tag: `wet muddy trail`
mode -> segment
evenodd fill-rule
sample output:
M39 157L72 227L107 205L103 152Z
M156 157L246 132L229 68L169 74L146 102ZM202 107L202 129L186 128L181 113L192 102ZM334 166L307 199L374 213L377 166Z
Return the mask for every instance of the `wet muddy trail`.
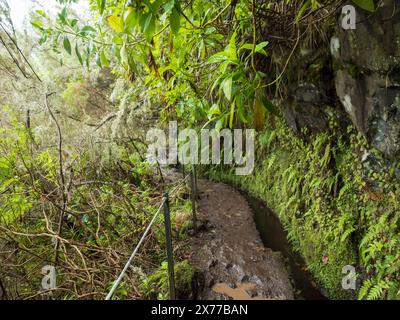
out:
M228 185L200 179L198 185L199 193L198 218L201 223L199 230L192 238L193 254L191 258L191 264L201 270L201 276L198 282L197 299L209 299L213 300L228 299L242 300L299 299L311 299L315 300L326 299L315 286L309 274L305 271L304 264L300 256L293 251L286 238L286 234L277 216L259 200L245 193L241 193Z
M294 290L282 254L265 247L256 226L251 208L245 198L238 191L227 185L200 179L198 184L199 192L198 220L203 221L199 231L192 239L193 253L190 263L202 271L197 294L197 299L236 299L240 300L251 299L295 299Z

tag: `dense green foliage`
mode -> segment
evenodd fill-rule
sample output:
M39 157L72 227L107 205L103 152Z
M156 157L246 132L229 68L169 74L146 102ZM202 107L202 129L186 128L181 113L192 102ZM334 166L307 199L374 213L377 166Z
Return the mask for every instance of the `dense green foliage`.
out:
M281 82L282 73L273 81L269 83L270 76L259 69L256 59L268 55L268 41L258 41L262 26L262 12L277 4L267 1L246 0L238 1L212 1L204 0L192 1L170 0L122 1L90 0L95 25L69 17L67 7L63 9L55 20L38 10L32 23L41 33L40 44L49 43L56 51L62 46L68 55L74 54L82 65L94 59L100 68L112 65L118 73L136 84L141 83L148 87L148 94L157 96L166 110L175 109L180 117L195 122L206 119L217 127L233 127L234 123L248 124L254 117L255 127L262 128L263 122L260 116L262 106L271 111L273 106L266 96L264 88ZM315 0L285 0L285 6L294 9L295 19L297 23L308 9L316 9L320 4ZM370 0L353 1L365 9L373 11L374 3ZM71 1L59 1L66 4Z

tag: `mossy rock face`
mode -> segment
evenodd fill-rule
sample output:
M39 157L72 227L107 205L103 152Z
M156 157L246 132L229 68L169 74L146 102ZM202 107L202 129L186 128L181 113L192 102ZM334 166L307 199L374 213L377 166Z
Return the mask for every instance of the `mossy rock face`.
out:
M382 154L391 159L400 159L400 107L398 102L400 98L400 9L395 0L383 0L373 15L357 8L357 25L355 30L345 30L339 27L331 42L331 52L334 58L336 66L340 66L335 73L336 93L343 106L353 123L360 132L364 134L370 144L377 148ZM393 117L386 117L389 113Z
M288 125L297 133L306 128L312 132L320 132L328 129L328 117L330 112L330 108L335 106L334 66L328 48L322 43L315 45L311 48L308 48L306 43L303 43L292 63L289 64L286 76L288 83L288 91L283 106L283 114ZM340 114L340 109L336 109L336 113Z

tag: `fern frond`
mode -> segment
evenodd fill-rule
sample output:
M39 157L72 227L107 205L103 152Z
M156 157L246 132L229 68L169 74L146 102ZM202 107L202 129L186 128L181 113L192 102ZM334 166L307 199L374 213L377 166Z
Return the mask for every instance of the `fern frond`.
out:
M371 289L367 297L368 300L376 300L380 298L381 297L384 290L385 289L389 288L390 286L387 281L381 280L373 287Z
M362 300L366 295L373 284L371 280L369 279L364 281L362 286L359 292L358 299L358 300Z

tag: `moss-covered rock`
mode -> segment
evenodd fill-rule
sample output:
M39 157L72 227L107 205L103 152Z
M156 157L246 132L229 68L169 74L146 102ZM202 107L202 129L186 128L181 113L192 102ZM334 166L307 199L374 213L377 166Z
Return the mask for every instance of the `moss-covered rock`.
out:
M357 10L357 25L355 30L344 30L339 27L331 43L335 43L336 50L332 53L336 64L341 66L335 75L336 91L341 102L356 128L365 135L368 141L383 154L390 158L400 159L400 133L399 120L400 108L396 101L400 99L400 90L398 72L400 65L400 10L394 0L384 0L372 15L360 9ZM389 112L392 117L386 117Z
M168 298L168 280L167 263L163 263L161 267L143 280L140 287L144 298L153 300L158 299L162 300ZM196 269L191 266L187 260L176 263L174 268L175 274L175 283L176 297L179 299L187 299L193 296L195 290L194 285L195 281L195 277L197 273Z

